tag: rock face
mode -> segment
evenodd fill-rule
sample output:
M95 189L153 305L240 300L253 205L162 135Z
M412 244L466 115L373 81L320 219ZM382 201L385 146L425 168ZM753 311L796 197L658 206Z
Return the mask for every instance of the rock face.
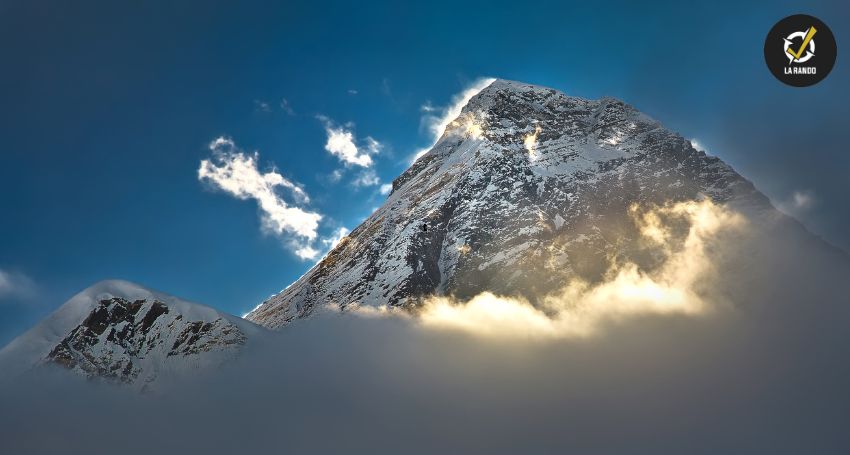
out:
M691 143L623 102L609 98L589 100L569 96L551 89L498 79L471 99L433 148L395 180L388 200L304 276L248 314L246 319L274 329L313 312L320 305L414 305L422 296L447 293L463 299L486 290L505 295L522 295L533 302L576 276L592 281L600 278L614 256L639 260L638 234L627 212L632 203L657 203L704 198L756 210L773 211L768 199L723 161L694 149Z
M97 284L75 296L37 326L14 341L0 352L0 363L24 368L47 364L58 365L89 378L97 378L126 384L143 390L163 377L182 375L198 369L219 365L234 357L259 328L246 321L197 304L191 303L123 281L105 281Z

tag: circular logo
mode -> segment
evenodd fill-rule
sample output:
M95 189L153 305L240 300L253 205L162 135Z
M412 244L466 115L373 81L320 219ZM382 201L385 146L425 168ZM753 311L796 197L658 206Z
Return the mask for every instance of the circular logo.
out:
M764 50L765 61L772 74L783 83L797 87L805 87L818 83L828 75L835 63L837 52L837 47L834 36L829 28L822 21L812 16L800 14L786 17L773 26L765 39Z

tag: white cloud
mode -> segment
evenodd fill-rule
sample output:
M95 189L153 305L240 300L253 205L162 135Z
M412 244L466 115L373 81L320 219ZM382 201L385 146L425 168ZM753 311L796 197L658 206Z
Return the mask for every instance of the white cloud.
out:
M355 187L374 186L380 184L380 179L377 175L373 169L366 169L358 174L358 176L351 182Z
M431 145L416 152L411 158L411 163L415 161L430 150L440 138L448 125L460 115L463 108L469 101L473 97L497 79L492 78L482 78L477 80L470 86L453 96L450 104L442 108L437 108L428 103L421 107L422 111L426 113L422 119L423 124L426 128L431 140Z
M295 116L295 113L291 106L286 98L282 98L280 104L281 109L287 114L291 116Z
M252 199L256 200L261 211L262 224L264 231L283 236L295 236L288 243L299 257L310 257L312 249L310 245L317 237L318 224L323 215L295 205L309 203L309 197L301 187L284 177L274 169L264 173L260 172L257 166L259 153L247 154L240 150L230 138L220 137L210 142L209 147L213 154L211 159L201 161L198 171L198 180L209 183L241 200ZM287 202L277 191L279 187L289 190L293 203Z
M34 291L35 287L33 282L29 277L22 273L18 272L11 272L0 269L0 301L6 297L25 297L31 295Z
M790 196L779 202L776 205L779 210L791 216L801 217L817 203L817 200L814 192L810 190L794 190Z
M353 89L349 89L348 92L348 94L353 95L357 95L359 93L358 90Z
M8 275L7 272L0 270L0 295L8 292L12 290L13 288Z
M390 193L391 192L393 187L391 183L387 183L380 186L380 190L379 190L382 195L386 195Z
M321 239L320 242L323 247L323 251L316 248L311 244L303 245L293 245L295 254L300 258L305 260L316 259L320 257L323 257L342 241L343 241L350 231L344 227L339 227L328 236Z
M805 210L811 208L815 201L814 193L811 191L805 190L807 191L795 191L792 196L792 202L795 209L801 210Z
M356 144L356 139L353 132L344 126L336 126L329 118L322 116L317 117L324 123L327 136L327 140L325 149L333 155L338 157L346 166L355 165L363 167L369 167L374 163L370 155L379 152L382 146L379 142L370 137L366 137L366 142L365 151L358 148Z
M302 245L304 246L297 247L294 251L296 255L300 258L305 260L310 259L314 259L319 253L319 251L309 245Z
M344 227L339 227L331 236L322 240L322 243L326 246L329 251L336 247L350 232L350 230Z
M370 136L367 136L365 139L367 149L369 153L375 155L381 152L383 148L383 144L382 144Z
M271 108L269 104L267 102L260 100L254 100L255 109L258 111L263 112L271 112Z
M214 152L225 153L229 153L235 151L235 144L233 140L229 138L221 136L213 140L208 146L209 149Z

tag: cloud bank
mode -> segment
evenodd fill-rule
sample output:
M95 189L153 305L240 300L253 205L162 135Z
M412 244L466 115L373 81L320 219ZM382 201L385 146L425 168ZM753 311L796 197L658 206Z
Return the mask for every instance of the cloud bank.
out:
M615 284L625 264L604 284L587 286L581 294L592 315L600 304L609 318L590 317L593 337L577 334L528 338L514 334L485 333L430 324L414 317L362 317L354 312L322 312L249 345L239 359L221 370L162 387L157 394L140 396L126 390L72 379L64 371L40 370L0 388L0 425L4 453L114 453L149 453L152 448L164 453L519 453L769 453L774 454L845 453L850 446L846 425L850 403L849 383L850 259L824 245L781 216L741 222L734 213L699 203L632 211L646 238L666 255L665 264L627 282L689 288L681 298L661 292L657 303L673 310L633 312L626 299L645 309L643 286L634 296ZM558 312L543 311L546 318L534 332L557 331Z
M681 202L660 207L642 208L634 204L629 211L643 238L663 260L660 265L647 272L634 263L612 263L604 281L597 283L575 281L568 283L557 293L547 296L538 308L524 299L500 296L485 292L467 301L458 301L449 296L437 296L426 299L420 310L416 312L415 320L425 327L466 332L475 336L533 340L585 337L597 334L600 328L610 321L650 315L675 315L698 316L712 310L704 287L715 278L709 250L715 249L716 237L725 231L744 229L745 221L742 215L706 200ZM356 312L366 315L404 316L408 313L384 308L358 308Z

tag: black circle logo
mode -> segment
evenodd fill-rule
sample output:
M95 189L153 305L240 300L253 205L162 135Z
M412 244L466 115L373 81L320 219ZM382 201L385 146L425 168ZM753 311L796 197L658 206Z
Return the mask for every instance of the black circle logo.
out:
M837 52L837 47L834 36L829 28L822 21L812 16L800 14L786 17L773 26L765 39L764 52L766 64L774 76L785 84L797 87L805 87L818 83L828 75L835 63Z

